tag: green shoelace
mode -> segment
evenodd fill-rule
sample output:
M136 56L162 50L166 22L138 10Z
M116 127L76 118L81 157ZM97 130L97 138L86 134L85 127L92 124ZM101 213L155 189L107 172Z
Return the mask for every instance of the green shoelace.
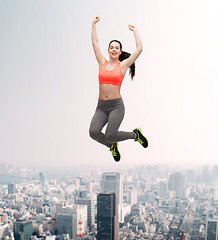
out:
M111 151L113 156L117 156L117 152L111 149L109 150Z
M140 139L139 139L135 141L139 142L141 144L145 143Z

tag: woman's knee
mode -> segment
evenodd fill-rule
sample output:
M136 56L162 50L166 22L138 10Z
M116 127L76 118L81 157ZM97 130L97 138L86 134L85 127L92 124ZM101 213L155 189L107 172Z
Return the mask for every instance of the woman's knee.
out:
M92 128L89 129L89 134L91 138L95 140L99 138L100 132Z
M116 134L111 134L113 133L108 134L108 132L105 136L105 140L109 143L115 143L116 141Z

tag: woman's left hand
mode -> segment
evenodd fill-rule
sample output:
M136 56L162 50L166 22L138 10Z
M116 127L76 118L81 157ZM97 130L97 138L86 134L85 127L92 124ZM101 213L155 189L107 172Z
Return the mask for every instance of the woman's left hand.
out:
M136 27L131 25L128 26L131 31L135 31L136 29Z

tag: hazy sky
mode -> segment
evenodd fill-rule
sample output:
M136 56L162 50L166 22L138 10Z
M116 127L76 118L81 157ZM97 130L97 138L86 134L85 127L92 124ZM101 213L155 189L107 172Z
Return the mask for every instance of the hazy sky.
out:
M134 166L143 164L217 164L218 160L218 61L218 34L217 30L218 16L218 2L214 0L113 0L109 1L95 0L28 0L0 0L0 109L1 113L0 124L0 162L9 163L19 166L58 169L68 169L87 168L94 165L111 166L115 169L124 167L127 165ZM107 48L110 40L118 39L122 42L124 51L133 52L135 45L133 33L127 28L129 24L137 26L142 39L144 50L136 63L136 75L133 82L126 74L121 91L127 112L119 130L132 131L135 127L140 127L149 140L149 149L144 149L139 143L129 140L119 144L122 158L120 163L115 163L108 149L91 139L88 132L91 119L94 113L98 98L98 66L91 46L91 23L95 16L100 16L101 20L97 25L98 36L103 54L108 58Z

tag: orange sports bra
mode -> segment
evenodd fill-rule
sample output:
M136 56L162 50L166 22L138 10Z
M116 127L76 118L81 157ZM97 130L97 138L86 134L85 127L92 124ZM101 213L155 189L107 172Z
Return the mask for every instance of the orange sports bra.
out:
M124 76L121 70L120 62L118 62L117 66L112 70L107 70L106 67L108 63L107 60L103 65L99 71L99 84L103 84L102 83L106 84L110 84L117 85L121 86Z

